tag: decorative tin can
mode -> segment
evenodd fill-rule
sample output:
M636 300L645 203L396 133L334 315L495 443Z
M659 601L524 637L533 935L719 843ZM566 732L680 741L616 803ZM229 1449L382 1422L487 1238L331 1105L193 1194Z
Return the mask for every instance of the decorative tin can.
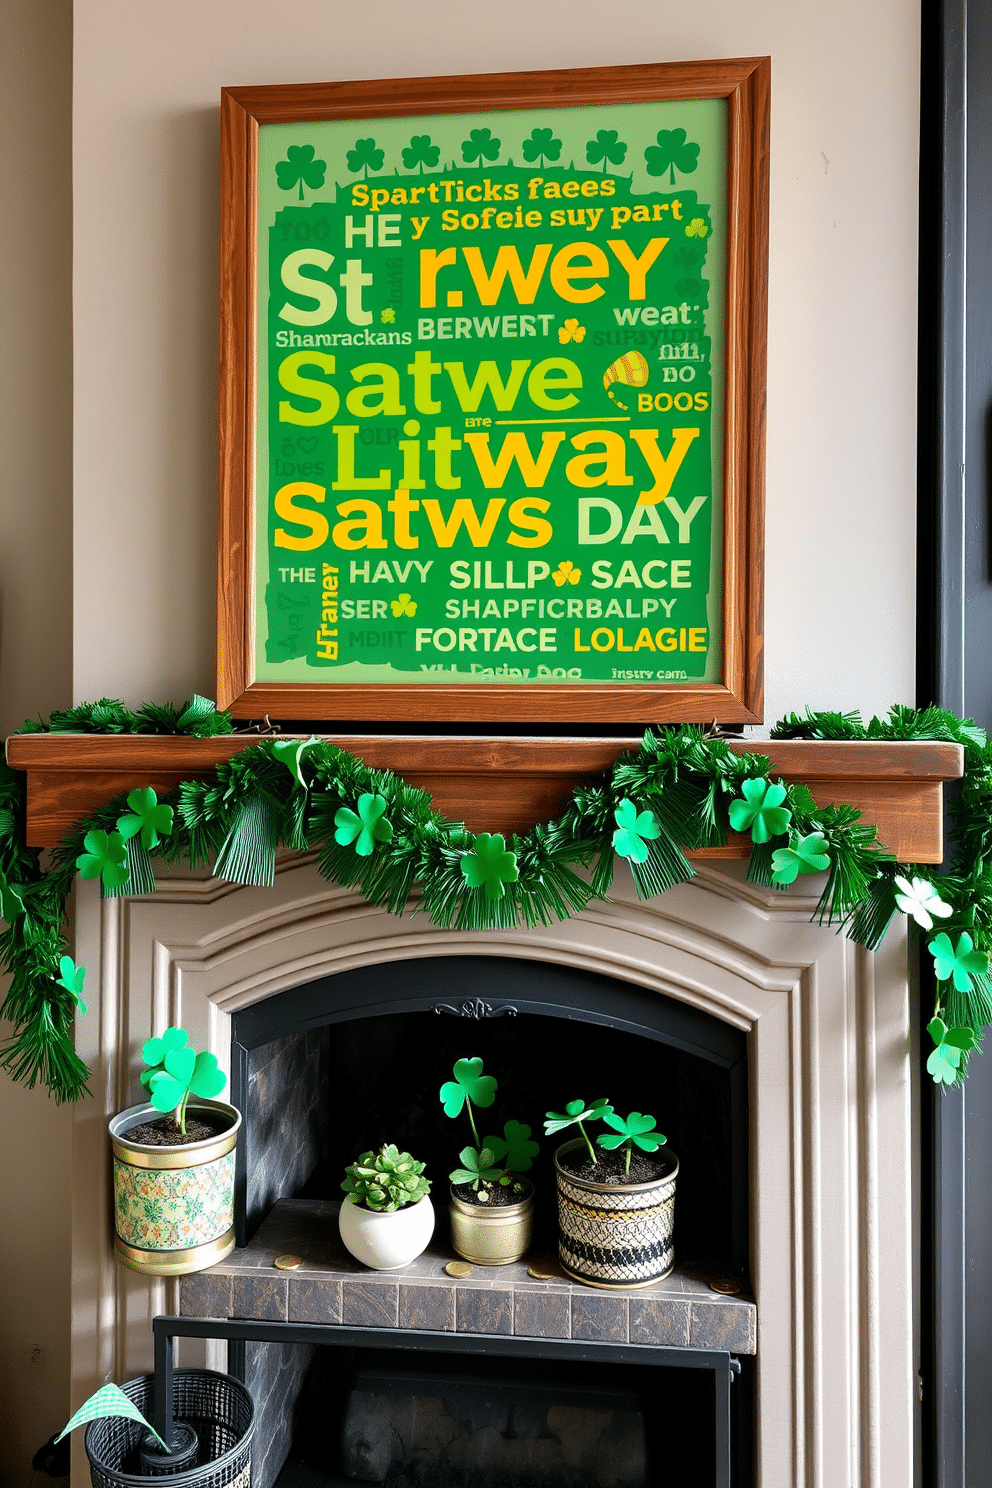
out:
M533 1230L534 1190L529 1180L519 1179L528 1187L525 1197L513 1204L488 1207L465 1202L451 1189L449 1213L453 1248L463 1258L476 1264L492 1266L506 1265L519 1259L529 1247Z
M146 1145L128 1139L130 1129L161 1118L162 1113L148 1103L127 1109L109 1122L114 1164L115 1251L124 1266L147 1275L178 1276L202 1270L226 1257L235 1246L234 1203L235 1150L242 1116L232 1105L208 1100L190 1100L186 1113L223 1127L214 1136L183 1145Z
M555 1155L559 1218L559 1253L563 1268L575 1280L600 1289L629 1290L648 1286L668 1276L674 1265L673 1237L675 1189L679 1160L667 1147L657 1155L666 1162L666 1171L655 1180L639 1184L599 1183L575 1176L560 1165L560 1157L585 1145L580 1139L564 1144Z

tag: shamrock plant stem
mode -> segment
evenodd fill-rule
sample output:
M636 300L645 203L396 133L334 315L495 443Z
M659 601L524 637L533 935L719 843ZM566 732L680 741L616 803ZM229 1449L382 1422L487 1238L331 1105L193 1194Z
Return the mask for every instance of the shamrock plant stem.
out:
M474 1118L472 1100L466 1096L465 1107L468 1116L476 1150L481 1152L482 1146Z
M593 1164L597 1164L597 1159L595 1149L586 1131L582 1121L578 1121L577 1124L580 1132L589 1152Z

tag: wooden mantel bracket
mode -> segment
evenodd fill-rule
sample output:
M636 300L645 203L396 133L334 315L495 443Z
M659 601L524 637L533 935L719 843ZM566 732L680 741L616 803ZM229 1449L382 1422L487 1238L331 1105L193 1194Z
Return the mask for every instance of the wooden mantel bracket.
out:
M639 748L639 739L523 738L335 735L329 741L362 757L369 766L389 768L432 793L437 809L477 831L521 832L560 813L577 785L591 783L624 753ZM936 863L942 860L942 783L963 773L963 749L955 744L922 742L745 741L730 743L738 752L761 752L771 757L773 772L788 782L805 781L818 804L853 804L878 828L879 838L903 862ZM31 846L54 846L79 821L123 791L151 784L161 795L185 780L207 778L218 763L261 741L257 735L232 735L205 740L176 736L38 734L11 735L6 744L7 763L28 773L27 836ZM740 838L724 848L706 850L705 857L747 857L750 843Z

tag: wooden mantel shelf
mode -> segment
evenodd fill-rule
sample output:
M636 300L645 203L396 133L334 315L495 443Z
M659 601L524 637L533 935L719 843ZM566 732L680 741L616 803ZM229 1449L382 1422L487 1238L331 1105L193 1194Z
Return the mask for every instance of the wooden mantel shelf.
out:
M437 809L477 830L516 832L558 815L577 785L592 782L625 752L639 747L639 739L554 739L474 737L327 735L374 767L388 767L433 794ZM880 840L904 862L939 862L942 857L942 782L962 775L963 749L946 743L781 741L745 741L730 744L740 752L763 752L771 758L774 773L789 782L805 781L819 804L853 804L878 828ZM216 764L261 741L257 735L233 735L209 739L163 736L40 734L11 735L6 746L7 763L28 773L27 839L32 846L55 846L80 819L125 790L149 784L162 794L186 779L207 777ZM706 850L707 857L747 857L749 843L741 838L724 848Z

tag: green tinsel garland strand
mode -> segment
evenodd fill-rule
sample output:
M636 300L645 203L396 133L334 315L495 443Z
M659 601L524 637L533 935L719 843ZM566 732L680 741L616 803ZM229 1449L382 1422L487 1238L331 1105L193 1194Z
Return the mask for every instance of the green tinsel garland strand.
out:
M579 788L559 818L502 842L443 818L426 792L321 740L298 747L266 738L216 768L214 782L184 782L170 798L174 828L153 850L164 862L208 863L231 882L271 883L276 846L316 850L320 873L400 915L421 886L417 905L438 925L459 930L546 925L579 912L590 900L607 898L616 866L614 843L621 803L648 815L640 856L626 857L639 895L649 898L694 875L686 852L727 842L731 802L738 802L745 782L768 781L769 760L762 754L739 754L693 725L646 732L640 749L617 763L599 785ZM921 712L900 707L866 725L853 713L792 714L772 730L775 738L941 740L965 746L965 777L953 810L957 850L950 874L941 877L915 865L901 865L876 842L876 831L849 805L818 808L805 785L788 786L783 805L791 815L787 832L752 845L748 877L765 886L773 882L775 850L818 833L830 862L815 918L840 925L857 943L876 949L897 909L895 875L917 875L935 886L953 913L937 927L957 939L964 931L982 957L992 948L992 748L981 729L932 707ZM12 981L1 1011L16 1027L0 1058L0 1067L30 1087L41 1080L60 1101L85 1094L88 1073L71 1045L74 998L57 980L64 910L88 832L113 832L127 806L125 794L78 824L54 852L47 873L24 841L24 776L0 767L0 885L15 885L23 908L0 938L0 955ZM182 706L146 704L136 713L107 698L52 715L52 731L184 734L203 738L233 732L231 720L196 695ZM976 1037L992 1019L992 976L972 971L967 991L941 982L935 1010L955 1034L970 1029ZM130 893L147 882L147 853L132 837L126 846L133 877L104 893ZM485 888L471 886L465 862L483 863L485 845L504 866ZM359 850L356 808L363 800L378 802L368 820L383 823ZM944 1080L964 1078L968 1048ZM27 733L46 728L41 720L24 725ZM341 834L342 813L354 826Z

